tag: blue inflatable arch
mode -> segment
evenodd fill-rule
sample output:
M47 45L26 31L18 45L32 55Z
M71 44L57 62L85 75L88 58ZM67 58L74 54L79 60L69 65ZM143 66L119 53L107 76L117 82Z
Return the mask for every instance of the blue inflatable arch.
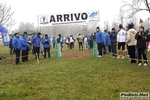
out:
M4 26L0 25L0 32L2 36L3 45L6 46L10 45L9 44L9 40L10 41L9 35L7 30Z

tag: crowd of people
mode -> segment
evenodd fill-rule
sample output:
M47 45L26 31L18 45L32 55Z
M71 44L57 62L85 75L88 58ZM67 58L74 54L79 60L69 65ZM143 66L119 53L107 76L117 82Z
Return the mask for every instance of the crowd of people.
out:
M136 63L137 58L138 60L138 65L141 66L143 61L145 61L144 62L144 66L146 66L148 65L147 52L150 41L150 28L149 28L145 31L143 26L140 26L138 31L135 30L133 23L131 23L127 25L125 30L121 24L119 25L119 29L118 33L113 27L112 29L112 33L111 31L109 35L109 32L108 34L106 29L103 34L102 30L101 32L98 26L96 29L96 40L98 51L98 57L102 57L104 53L103 52L104 50L106 54L110 52L109 51L108 49L110 44L111 46L112 54L112 58L124 59L125 57L125 53L126 49L127 49L129 57L130 57L130 62L131 64ZM116 49L118 46L118 54ZM143 56L143 60L142 60L142 58Z
M48 58L52 57L51 56L50 53L51 45L51 41L54 49L56 43L60 43L61 50L62 52L63 44L67 45L66 46L66 49L74 51L74 45L77 40L79 47L79 51L83 51L84 49L88 50L92 50L93 48L93 43L94 41L97 43L98 57L101 57L106 54L112 53L112 58L124 59L125 57L125 51L128 50L128 54L130 58L130 62L131 64L136 63L136 59L138 59L138 65L141 66L142 64L142 57L143 55L144 62L144 66L147 66L148 63L147 58L147 52L148 46L150 42L150 28L148 28L145 32L143 26L140 26L138 31L135 30L133 23L130 23L125 29L120 23L119 27L119 31L116 31L115 28L112 28L111 32L109 32L106 30L105 30L102 32L99 27L96 27L96 32L91 34L92 35L87 35L83 36L82 34L79 34L75 39L73 35L68 36L65 38L63 38L61 34L59 34L57 39L54 37L51 39L46 33L44 37L41 37L41 33L33 34L31 39L30 37L29 39L27 32L24 32L23 36L22 34L22 38L19 34L20 33L15 33L14 37L11 38L9 47L10 49L10 54L11 56L14 52L16 55L16 64L20 64L20 54L21 52L22 62L24 62L28 61L28 58L29 52L32 48L32 52L35 56L35 59L39 59L40 54L43 54L45 59L48 53ZM43 50L40 50L41 44L43 45ZM118 48L118 52L117 50Z
M9 47L10 49L10 56L13 53L17 54L16 55L16 64L20 64L20 55L21 53L22 61L23 62L29 61L28 59L29 51L32 45L32 53L35 55L35 59L39 59L40 51L41 44L43 45L44 51L43 49L44 55L44 57L45 59L48 52L48 58L50 58L50 52L51 44L50 46L51 41L47 34L46 33L45 37L41 38L41 33L37 33L37 35L34 33L31 40L30 38L29 40L27 32L23 32L25 33L21 36L23 37L20 37L19 33L15 33L14 37L11 39Z

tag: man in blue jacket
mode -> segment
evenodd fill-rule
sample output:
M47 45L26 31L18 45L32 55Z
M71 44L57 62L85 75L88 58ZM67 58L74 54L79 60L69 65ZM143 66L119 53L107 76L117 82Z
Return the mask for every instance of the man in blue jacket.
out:
M44 58L46 58L46 54L48 51L48 56L50 59L50 43L51 43L50 39L46 33L44 40L43 38L42 42L44 49Z
M27 60L27 55L28 57L27 50L27 46L28 48L27 44L28 46L27 35L28 34L24 33L22 38L21 39L21 43L22 57L22 62L28 61Z
M41 35L40 31L32 40L32 44L34 44L35 56L36 60L38 56L38 60L39 58L40 46L41 39L40 35Z
M16 64L20 64L20 56L21 44L21 40L19 36L19 33L15 33L15 36L12 42L12 45L15 51L16 55Z
M100 31L99 27L96 27L96 41L99 54L98 57L102 57L102 50L104 42L103 36L103 32Z

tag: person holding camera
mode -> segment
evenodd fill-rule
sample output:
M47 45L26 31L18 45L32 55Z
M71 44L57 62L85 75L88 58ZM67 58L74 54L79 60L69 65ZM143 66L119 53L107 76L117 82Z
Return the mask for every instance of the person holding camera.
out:
M37 59L38 58L39 59L40 48L41 38L41 33L39 32L32 40L32 44L34 44L34 48L35 58Z
M143 56L144 60L144 66L147 66L148 61L147 63L147 57L146 52L147 54L146 49L146 40L147 42L146 33L144 31L144 27L142 26L139 27L139 32L137 32L137 33L135 37L135 38L137 41L138 57L139 62L138 65L141 66L142 65L142 61L141 56Z
M50 43L51 43L50 39L46 33L45 38L43 38L42 42L44 50L44 58L46 58L46 54L48 51L48 56L50 59Z

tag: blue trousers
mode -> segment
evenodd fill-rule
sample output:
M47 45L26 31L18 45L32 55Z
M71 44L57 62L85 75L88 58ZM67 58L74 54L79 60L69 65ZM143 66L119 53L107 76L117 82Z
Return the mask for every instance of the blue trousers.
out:
M115 43L111 43L112 55L112 56L116 57L116 43L114 42Z

